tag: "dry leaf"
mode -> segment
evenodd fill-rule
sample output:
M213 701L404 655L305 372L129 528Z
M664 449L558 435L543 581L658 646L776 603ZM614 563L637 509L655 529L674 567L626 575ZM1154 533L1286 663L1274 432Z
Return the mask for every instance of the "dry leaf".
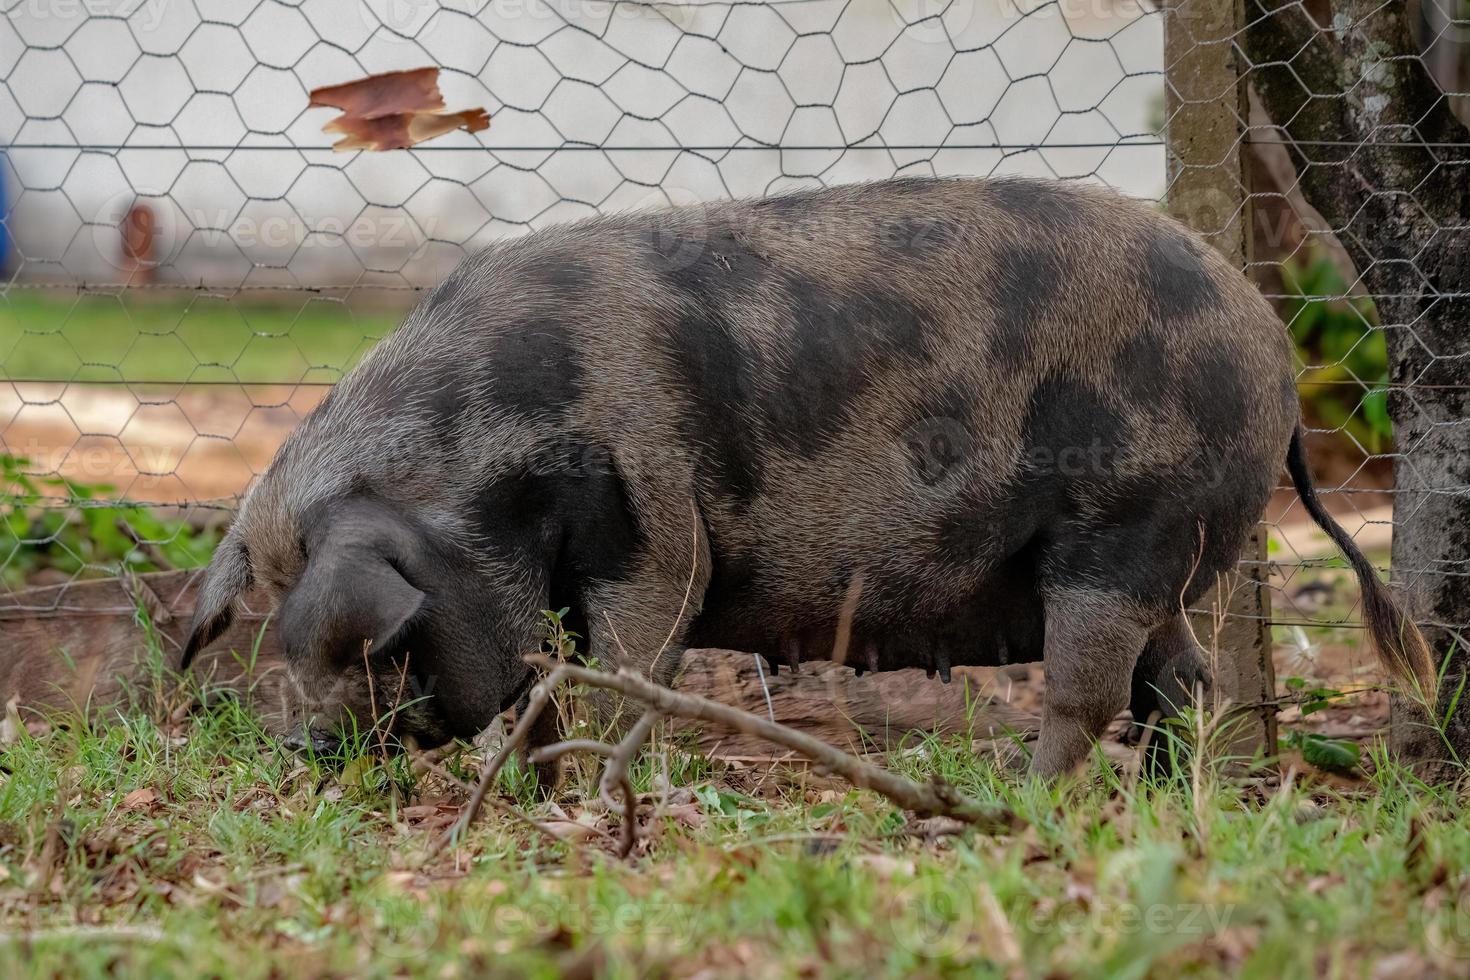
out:
M1411 816L1405 851L1405 866L1412 875L1422 881L1428 864L1428 846L1420 816Z
M970 825L950 817L938 816L913 820L909 828L915 835L931 839L942 837L963 835L970 829Z
M1420 954L1410 950L1406 950L1385 956L1374 963L1371 975L1374 980L1415 980L1436 974L1431 963Z
M370 119L405 113L443 111L445 103L437 85L439 70L436 66L412 70L377 74L356 81L314 89L309 95L309 107L335 107L347 115Z
M460 813L456 810L445 810L417 825L418 828L431 833L446 830L458 820Z
M343 114L323 125L322 132L343 134L344 138L333 144L334 151L402 149L461 128L473 133L489 127L489 116L483 108L446 112L437 81L439 69L431 67L407 71L385 73L338 85L319 88L311 92L309 105L313 107L329 106L341 109Z
M980 910L984 917L989 941L985 946L1001 963L1009 967L1019 967L1022 962L1021 948L1014 929L988 884L982 881L977 885L977 899Z
M125 568L124 573L119 580L120 584L136 606L142 609L147 615L149 620L156 625L167 625L173 622L173 615L167 606L148 584L141 579L135 571L130 568Z
M1068 878L1063 891L1063 897L1067 900L1075 903L1085 909L1090 907L1095 896L1094 886L1089 882L1080 879L1074 876Z
M266 878L256 885L252 905L258 909L267 909L279 907L286 897L288 883L279 878Z
M891 877L897 874L912 876L915 871L915 862L911 859L901 858L885 853L874 853L859 856L857 860L862 864L872 869L884 877Z
M415 831L435 832L446 829L457 821L461 810L457 805L446 803L425 803L401 808L399 812L400 819Z
M1261 931L1259 926L1231 927L1218 933L1209 942L1229 964L1234 965L1242 963L1259 947Z
M598 829L576 821L554 819L537 821L537 825L542 829L560 840L577 843L602 834Z
M141 788L128 793L123 799L120 805L120 809L131 811L148 809L158 802L158 796L155 790L148 788Z
M706 825L706 817L697 803L683 803L667 806L663 812L667 817L672 819L677 823L695 830L703 829Z
M0 722L0 748L16 741L24 727L18 712L18 696L10 698L5 707L4 718Z
M1341 886L1344 882L1343 876L1335 873L1330 873L1315 876L1307 881L1305 889L1309 894L1320 895L1329 890Z
M62 877L59 873L60 865L68 845L67 836L70 832L70 822L58 819L49 823L40 853L36 858L25 865L27 887L36 892L48 892L54 895L61 895L64 886Z
M333 151L340 152L358 150L381 151L406 148L460 128L473 133L488 128L489 120L485 109L474 109L448 114L426 113L409 113L372 119L344 116L334 119L323 127L323 132L339 132L345 134L345 138L333 144Z

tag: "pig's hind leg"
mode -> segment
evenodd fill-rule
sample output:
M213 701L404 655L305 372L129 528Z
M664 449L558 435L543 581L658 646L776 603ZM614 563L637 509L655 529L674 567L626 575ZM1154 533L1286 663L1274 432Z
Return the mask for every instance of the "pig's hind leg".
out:
M1032 773L1051 780L1073 770L1087 757L1096 741L1116 715L1128 706L1133 672L1148 639L1154 617L1128 596L1091 587L1049 589L1046 598L1044 654L1045 684L1041 733L1031 767Z
M1195 704L1199 695L1210 691L1211 674L1184 614L1180 610L1153 631L1133 672L1130 708L1137 732L1141 735L1145 727L1149 728L1145 764L1154 774L1166 773L1172 756L1169 751L1170 737L1162 722L1180 717L1183 710Z

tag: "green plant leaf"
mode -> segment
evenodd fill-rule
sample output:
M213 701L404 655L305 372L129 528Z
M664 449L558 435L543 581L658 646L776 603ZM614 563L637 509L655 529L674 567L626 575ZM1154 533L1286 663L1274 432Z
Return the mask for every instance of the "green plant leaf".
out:
M1299 733L1295 743L1307 763L1321 770L1341 775L1356 775L1361 750L1356 743L1330 738L1312 733Z

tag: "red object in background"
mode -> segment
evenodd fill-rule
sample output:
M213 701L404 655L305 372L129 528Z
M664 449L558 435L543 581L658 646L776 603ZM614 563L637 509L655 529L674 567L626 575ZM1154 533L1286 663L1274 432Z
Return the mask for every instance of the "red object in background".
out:
M158 228L158 217L147 204L134 203L121 223L123 268L130 282L152 282L157 265L156 252L156 240Z

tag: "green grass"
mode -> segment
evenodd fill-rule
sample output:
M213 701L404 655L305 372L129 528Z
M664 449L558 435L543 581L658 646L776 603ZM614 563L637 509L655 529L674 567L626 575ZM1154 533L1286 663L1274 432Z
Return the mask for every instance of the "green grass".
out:
M185 715L172 681L160 674L131 709L85 724L60 717L0 749L0 958L16 976L400 976L553 975L588 967L616 976L685 975L709 968L722 975L969 976L1371 975L1376 964L1460 972L1470 961L1470 834L1450 791L1429 789L1382 759L1369 781L1337 793L1299 779L1228 781L1203 759L1187 778L1155 786L1116 776L1101 763L1087 777L1053 789L996 772L959 741L932 739L889 762L916 777L938 772L978 800L1008 804L1023 823L1009 836L912 837L915 822L880 798L798 773L730 769L671 747L669 816L651 819L647 846L630 862L616 860L610 840L559 843L491 809L458 851L427 859L427 847L465 797L437 774L414 776L400 759L385 768L360 744L346 766L298 758L274 742L231 700ZM574 773L555 805L535 802L520 775L501 789L539 820L580 819L615 836L615 822L597 812L586 774ZM637 788L647 792L662 764L647 760L636 769ZM460 757L445 766L467 776L474 760Z
M1452 791L1428 788L1378 755L1365 781L1226 780L1208 757L1179 780L1155 786L1118 777L1100 761L1084 778L1050 789L995 771L962 741L931 739L888 762L918 779L936 772L981 802L1003 803L1020 816L1022 829L1004 836L915 837L916 822L880 798L800 773L729 768L673 746L667 752L675 805L648 827L647 846L629 863L612 857L615 822L597 812L586 772L572 778L554 805L535 801L523 770L507 772L500 790L549 828L580 819L596 828L588 841L562 844L492 809L458 850L429 860L426 849L465 796L443 777L376 761L364 739L341 760L304 760L281 747L234 701L185 714L175 679L159 674L133 707L85 721L65 717L0 735L0 949L6 976L397 976L556 975L585 968L624 977L662 974L906 976L1372 975L1379 966L1409 975L1470 968L1470 833ZM0 378L100 381L330 381L397 320L329 301L266 307L202 298L184 305L135 295L68 300L14 291L0 305ZM637 789L650 792L663 757L637 767ZM475 763L469 755L446 762L449 772L467 777Z
M217 298L202 295L185 301L138 292L118 296L14 290L0 298L0 378L23 381L292 383L335 380L400 321L397 313L376 309L365 310L323 297L284 303L250 303L237 297Z

